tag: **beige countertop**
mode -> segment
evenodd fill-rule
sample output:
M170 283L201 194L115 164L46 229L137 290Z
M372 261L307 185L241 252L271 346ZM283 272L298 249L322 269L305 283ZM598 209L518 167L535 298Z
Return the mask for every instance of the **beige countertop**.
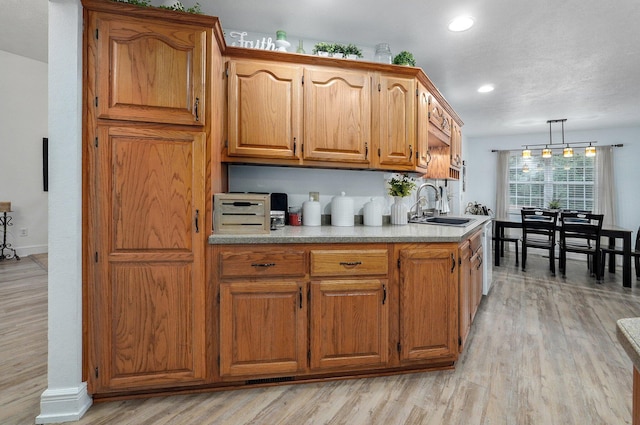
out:
M619 341L632 361L636 369L640 370L640 318L625 318L617 321L617 336Z
M245 235L231 234L213 234L209 236L209 244L265 244L272 243L276 244L287 243L391 243L460 242L477 230L486 222L492 220L490 216L468 215L463 217L474 219L466 226L462 227L426 224L420 224L369 226L358 225L350 227L322 226L285 226L266 234L250 234Z

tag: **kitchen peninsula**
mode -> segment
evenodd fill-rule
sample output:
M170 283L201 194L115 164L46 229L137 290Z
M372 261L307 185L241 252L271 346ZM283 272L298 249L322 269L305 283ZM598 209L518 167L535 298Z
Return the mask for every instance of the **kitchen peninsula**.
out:
M286 382L341 377L364 376L453 367L461 351L482 295L482 261L481 228L490 217L474 215L472 221L463 227L417 224L401 226L300 227L288 226L264 235L210 235L211 261L215 268L213 286L220 312L213 334L219 334L219 374L222 381L242 385L282 381Z

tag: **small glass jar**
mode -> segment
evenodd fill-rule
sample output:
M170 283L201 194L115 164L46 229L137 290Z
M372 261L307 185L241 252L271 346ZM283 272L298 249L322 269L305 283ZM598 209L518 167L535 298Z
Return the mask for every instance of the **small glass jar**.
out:
M392 54L388 43L380 43L375 46L375 50L374 61L382 63L391 64L392 62Z

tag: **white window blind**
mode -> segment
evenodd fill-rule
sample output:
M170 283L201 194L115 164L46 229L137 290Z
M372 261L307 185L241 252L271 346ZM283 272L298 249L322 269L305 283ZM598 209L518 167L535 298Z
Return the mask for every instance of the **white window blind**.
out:
M511 211L515 212L523 207L540 207L547 208L552 201L557 201L561 209L593 210L594 204L595 157L585 157L583 152L575 150L573 158L565 158L561 155L556 154L550 158L543 158L539 155L528 158L522 158L521 151L510 151L509 162L509 207ZM528 172L522 172L526 165Z

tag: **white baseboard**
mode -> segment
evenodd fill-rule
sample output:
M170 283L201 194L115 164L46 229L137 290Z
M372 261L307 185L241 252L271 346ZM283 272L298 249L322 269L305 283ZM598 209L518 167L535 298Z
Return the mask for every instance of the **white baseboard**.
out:
M13 246L16 250L17 255L20 257L25 257L29 255L37 254L48 253L48 245L46 244L44 245L39 245L23 246L19 247Z
M41 413L35 419L35 424L44 424L68 422L79 420L86 412L92 404L93 400L88 394L86 382L82 382L81 386L57 389L46 389L41 396L40 405L40 409Z

